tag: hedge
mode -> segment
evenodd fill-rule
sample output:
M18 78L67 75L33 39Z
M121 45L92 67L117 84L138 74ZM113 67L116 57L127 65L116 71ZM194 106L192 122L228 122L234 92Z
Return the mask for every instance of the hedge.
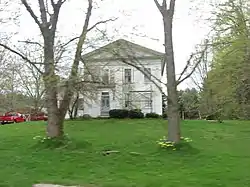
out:
M144 118L144 114L140 111L142 110L135 109L131 110L121 109L112 109L114 110L110 110L109 113L110 118L115 118L120 119L129 118L133 119Z
M147 118L159 118L161 116L155 113L148 113L144 116Z

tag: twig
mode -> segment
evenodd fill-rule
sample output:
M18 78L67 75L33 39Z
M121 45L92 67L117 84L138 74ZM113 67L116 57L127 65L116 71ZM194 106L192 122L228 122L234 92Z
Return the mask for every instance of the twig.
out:
M113 19L109 19L102 21L100 21L96 23L88 29L87 28L87 32L88 32L95 28L97 25L106 23L110 21L115 21L119 18L115 18Z
M18 42L26 43L27 44L31 44L38 45L43 48L44 48L41 44L37 42L27 41L21 41L19 40Z
M32 62L30 59L29 59L17 51L5 45L0 43L0 47L1 46L15 54L22 58L24 60L31 64L39 73L43 74L43 72L34 64L39 64L37 63Z
M205 47L201 52L194 53L192 54L187 62L187 63L180 76L177 80L176 84L178 85L184 81L192 75L200 63L201 63L202 59L204 59L205 53L207 51L208 47L207 42L208 44L208 40L206 40ZM186 75L186 76L182 78L182 77L190 66L191 62L192 59L194 55L198 55L196 54L201 54L199 58L196 63L195 63L193 68L192 68L191 72Z

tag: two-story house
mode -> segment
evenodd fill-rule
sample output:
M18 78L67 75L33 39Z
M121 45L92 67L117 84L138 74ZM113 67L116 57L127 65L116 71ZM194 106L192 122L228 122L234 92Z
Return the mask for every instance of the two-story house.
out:
M93 117L104 116L108 116L111 109L141 109L143 113L153 112L162 115L162 99L161 84L163 68L164 64L163 59L164 54L125 40L121 39L84 55L82 58L84 62L84 78L86 82L90 82L94 85L93 89L93 93L91 97L83 97L84 103L83 111L79 111L79 115L88 114Z

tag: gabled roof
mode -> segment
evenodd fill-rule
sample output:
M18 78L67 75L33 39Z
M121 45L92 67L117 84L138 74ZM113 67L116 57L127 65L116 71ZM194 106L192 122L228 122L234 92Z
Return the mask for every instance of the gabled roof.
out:
M139 51L142 51L148 54L148 56L156 56L161 57L165 54L148 48L134 43L123 39L119 39L95 50L86 54L85 54L82 56L85 60L86 58L89 59L91 57L93 57L100 54L100 52L110 52L112 55L112 51L115 47L115 49L129 49L130 51L134 51L132 50L135 49Z
M163 61L164 55L164 53L159 52L143 46L134 43L123 39L119 39L95 50L86 54L82 55L83 60L87 62L96 62L110 60L115 60L123 58L127 58L129 59L132 57L140 60L145 59L145 60L150 59L158 59L162 61L162 73L165 65Z

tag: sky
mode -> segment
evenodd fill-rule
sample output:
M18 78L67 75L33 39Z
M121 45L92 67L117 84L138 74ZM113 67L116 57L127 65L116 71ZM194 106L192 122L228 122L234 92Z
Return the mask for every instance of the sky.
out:
M92 25L98 21L115 17L119 17L115 22L111 22L106 25L101 25L100 28L105 28L109 36L116 39L123 38L152 49L162 52L164 51L163 42L163 27L161 15L155 5L153 0L105 0L103 1L99 1L99 8L95 8L92 15L90 25ZM194 50L196 45L200 43L205 38L209 31L209 27L205 24L203 18L208 9L207 2L206 0L198 0L194 1L186 0L176 0L176 10L174 19L173 34L174 49L175 55L176 71L177 77L184 67L186 62L191 54ZM86 0L68 0L68 2L63 5L59 19L58 30L62 40L66 41L71 38L78 35L81 31L85 16L85 12L87 7ZM18 25L10 25L4 29L11 30L16 30L17 34L13 37L16 40L25 40L29 38L33 40L40 34L37 26L23 7L19 11L20 16L18 20ZM190 86L189 81L185 81L179 88L185 88ZM38 16L38 10L36 4L31 4ZM18 5L12 3L11 8L13 11ZM89 34L90 37L95 37L95 32ZM203 17L201 18L201 12Z

